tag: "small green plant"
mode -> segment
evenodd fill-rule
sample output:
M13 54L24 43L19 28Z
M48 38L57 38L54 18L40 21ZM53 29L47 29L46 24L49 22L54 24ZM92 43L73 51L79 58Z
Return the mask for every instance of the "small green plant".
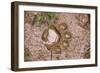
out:
M55 22L57 18L57 16L53 13L48 12L44 12L40 14L37 14L33 19L32 25L41 26L43 24L49 24L47 25L51 24L55 23Z

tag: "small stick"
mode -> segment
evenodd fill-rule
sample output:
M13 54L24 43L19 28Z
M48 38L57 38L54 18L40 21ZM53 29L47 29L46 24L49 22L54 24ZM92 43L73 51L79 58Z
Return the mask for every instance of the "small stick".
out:
M51 61L52 59L52 50L51 52Z

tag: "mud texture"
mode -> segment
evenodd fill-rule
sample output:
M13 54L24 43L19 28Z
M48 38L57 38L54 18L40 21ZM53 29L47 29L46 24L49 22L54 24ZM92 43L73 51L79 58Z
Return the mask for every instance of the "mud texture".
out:
M88 14L71 13L55 13L55 14L58 18L54 24L52 24L53 26L52 30L56 31L54 32L59 36L56 36L60 39L58 39L52 43L49 44L45 41L48 41L48 37L47 34L49 34L49 29L51 29L47 24L43 24L39 27L32 25L33 18L38 14L41 14L41 12L35 12L25 11L24 16L24 48L24 61L39 61L56 60L60 60L77 59L85 59L90 58L90 15Z

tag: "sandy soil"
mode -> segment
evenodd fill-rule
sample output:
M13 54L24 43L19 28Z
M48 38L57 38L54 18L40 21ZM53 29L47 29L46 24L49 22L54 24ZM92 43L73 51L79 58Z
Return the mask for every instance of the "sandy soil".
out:
M89 15L87 14L82 14L66 13L56 13L56 16L58 16L58 20L57 20L55 25L59 25L60 24L65 23L67 27L66 31L70 33L71 37L71 38L67 40L68 42L68 46L64 48L61 48L61 53L58 53L52 52L52 60L72 59L81 59L90 58L90 30ZM47 49L47 48L44 44L42 39L41 38L42 35L45 29L49 27L48 26L43 24L41 27L37 27L32 25L32 20L36 13L37 12L31 12L27 11L26 13L25 11L25 19L24 32L25 36L24 34L24 39L25 45L24 43L25 48L23 49L25 49L24 58L25 61L38 61L45 60L43 61L50 60L51 60L51 51Z

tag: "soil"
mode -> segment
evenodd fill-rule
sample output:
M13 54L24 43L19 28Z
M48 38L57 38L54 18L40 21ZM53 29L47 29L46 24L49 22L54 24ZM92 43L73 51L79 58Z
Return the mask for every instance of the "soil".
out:
M39 61L56 60L60 60L77 59L83 59L90 58L90 15L88 14L71 13L55 13L55 14L58 18L55 23L56 24L53 24L56 28L59 33L60 33L61 37L60 36L60 41L55 44L54 42L52 45L52 46L45 43L44 43L45 41L41 38L43 35L44 31L48 29L48 25L44 24L41 25L41 27L38 27L34 25L32 25L33 18L34 18L36 14L40 13L42 12L35 12L25 11L24 24L24 48L25 46L24 51L25 49L24 56L24 61ZM50 47L47 47L48 46Z

